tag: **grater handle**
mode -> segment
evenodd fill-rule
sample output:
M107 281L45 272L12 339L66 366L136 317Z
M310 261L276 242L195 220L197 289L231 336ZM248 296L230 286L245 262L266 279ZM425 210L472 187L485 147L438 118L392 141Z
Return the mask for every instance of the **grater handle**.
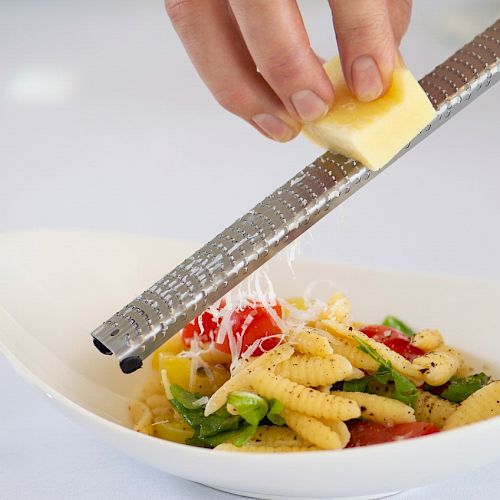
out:
M141 367L144 359L208 307L219 299L249 275L378 174L371 171L356 161L334 153L326 152L269 196L105 322L92 333L96 347L105 354L116 354L123 372L130 373ZM437 111L437 117L393 159L392 163L499 80L500 20L493 25L419 81Z

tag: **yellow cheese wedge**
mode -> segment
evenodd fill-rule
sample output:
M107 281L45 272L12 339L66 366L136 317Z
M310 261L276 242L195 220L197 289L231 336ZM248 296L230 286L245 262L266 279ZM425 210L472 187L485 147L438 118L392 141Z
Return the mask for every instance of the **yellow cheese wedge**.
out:
M344 80L339 58L337 57L324 65L335 89L335 102L328 114L318 121L304 125L303 132L313 142L329 150L354 158L373 170L378 170L386 164L412 139L433 120L437 114L425 93L409 70L405 68L398 68L394 71L392 85L386 94L373 102L361 102L351 93Z

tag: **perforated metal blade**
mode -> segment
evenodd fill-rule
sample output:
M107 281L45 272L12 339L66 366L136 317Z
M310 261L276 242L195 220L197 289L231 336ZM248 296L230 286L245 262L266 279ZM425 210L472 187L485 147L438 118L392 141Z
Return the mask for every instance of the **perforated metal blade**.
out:
M346 199L384 170L373 172L354 160L338 154L326 152L256 206L92 332L95 346L103 353L117 355L123 372L130 373L141 367L144 359L193 319ZM499 80L500 21L497 22L423 78L420 83L438 112L433 122L402 150L391 163L439 127Z

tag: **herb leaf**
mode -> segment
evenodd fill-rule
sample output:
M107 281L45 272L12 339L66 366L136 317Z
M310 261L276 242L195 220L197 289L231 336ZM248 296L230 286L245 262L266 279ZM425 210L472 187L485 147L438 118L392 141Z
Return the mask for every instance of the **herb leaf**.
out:
M227 402L236 408L239 415L250 425L257 426L261 420L265 417L268 412L268 404L266 400L254 393L245 391L236 391L229 394Z
M192 393L181 388L179 385L174 384L170 386L170 390L173 397L176 401L186 409L195 410L199 409L200 405L196 403L204 396L197 393Z
M385 326L396 329L410 337L414 336L414 331L409 326L399 319L394 316L389 315L384 319L382 324Z
M194 431L194 435L186 440L187 444L195 446L211 448L228 441L237 446L242 446L254 435L260 422L267 417L273 424L284 425L284 420L280 413L284 411L284 407L278 400L271 400L268 405L267 400L256 394L244 391L235 391L228 396L228 403L236 408L238 415L231 415L224 406L209 416L204 416L205 404L200 404L201 395L187 391L174 384L169 387L173 397L170 402L175 409Z
M269 401L269 410L267 414L267 419L272 423L278 426L282 426L285 425L285 418L281 415L285 409L284 404L274 398Z
M462 378L452 377L450 381L450 385L441 393L441 397L456 403L460 403L470 396L472 394L484 386L490 381L490 377L483 372Z
M348 392L368 392L368 388L369 378L365 376L364 378L348 381L343 382L342 390Z
M389 382L394 382L394 391L391 397L413 407L415 405L418 395L418 391L416 385L411 381L392 368L391 362L386 360L374 349L362 339L355 335L354 338L358 344L358 349L367 354L379 364L379 367L377 371L373 376L374 379L383 384L387 384Z

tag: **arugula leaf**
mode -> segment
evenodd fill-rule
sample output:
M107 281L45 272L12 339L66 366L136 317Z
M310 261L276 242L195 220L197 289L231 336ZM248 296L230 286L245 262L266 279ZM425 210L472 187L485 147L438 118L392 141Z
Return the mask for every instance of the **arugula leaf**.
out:
M199 430L200 436L207 437L223 432L237 430L239 427L241 420L239 416L231 415L223 408L212 414L207 417L203 417L200 423Z
M414 332L409 326L399 319L394 316L388 315L383 321L383 325L400 331L410 337L414 336Z
M450 384L440 395L441 397L456 403L460 403L466 399L472 394L484 386L490 381L491 377L482 372L463 378L451 377Z
M342 390L348 392L368 392L369 377L364 377L364 378L348 381L344 381L342 386Z
M268 404L266 400L254 393L245 391L236 391L229 394L227 402L236 408L239 415L250 425L257 426L261 420L265 417L268 412Z
M203 396L197 393L192 393L181 388L179 385L174 384L170 386L170 390L173 397L176 401L186 409L195 410L199 409L201 406L197 403Z
M187 391L176 385L171 385L170 389L173 397L170 402L175 409L194 431L193 436L186 440L187 444L195 446L212 448L220 444L228 441L237 446L243 446L255 433L260 422L266 418L271 422L277 425L284 425L285 421L280 414L284 411L284 406L277 400L268 401L257 394L245 391L236 391L229 394L228 403L236 408L238 415L231 415L224 406L209 416L204 416L205 404L200 404L201 395Z
M285 409L284 404L279 401L273 398L273 399L269 400L269 410L267 414L267 419L272 423L278 426L282 426L285 425L285 418L281 415Z
M367 354L379 364L379 367L376 373L372 375L374 379L383 384L387 384L389 382L394 382L394 391L391 397L413 407L415 405L418 395L418 391L416 385L408 379L395 370L393 368L391 362L386 360L374 349L362 339L355 335L354 338L358 344L358 349Z
M180 403L177 400L173 399L169 401L170 403L184 419L190 427L195 428L200 426L202 421L204 417L204 409L200 408L195 410L187 409Z

